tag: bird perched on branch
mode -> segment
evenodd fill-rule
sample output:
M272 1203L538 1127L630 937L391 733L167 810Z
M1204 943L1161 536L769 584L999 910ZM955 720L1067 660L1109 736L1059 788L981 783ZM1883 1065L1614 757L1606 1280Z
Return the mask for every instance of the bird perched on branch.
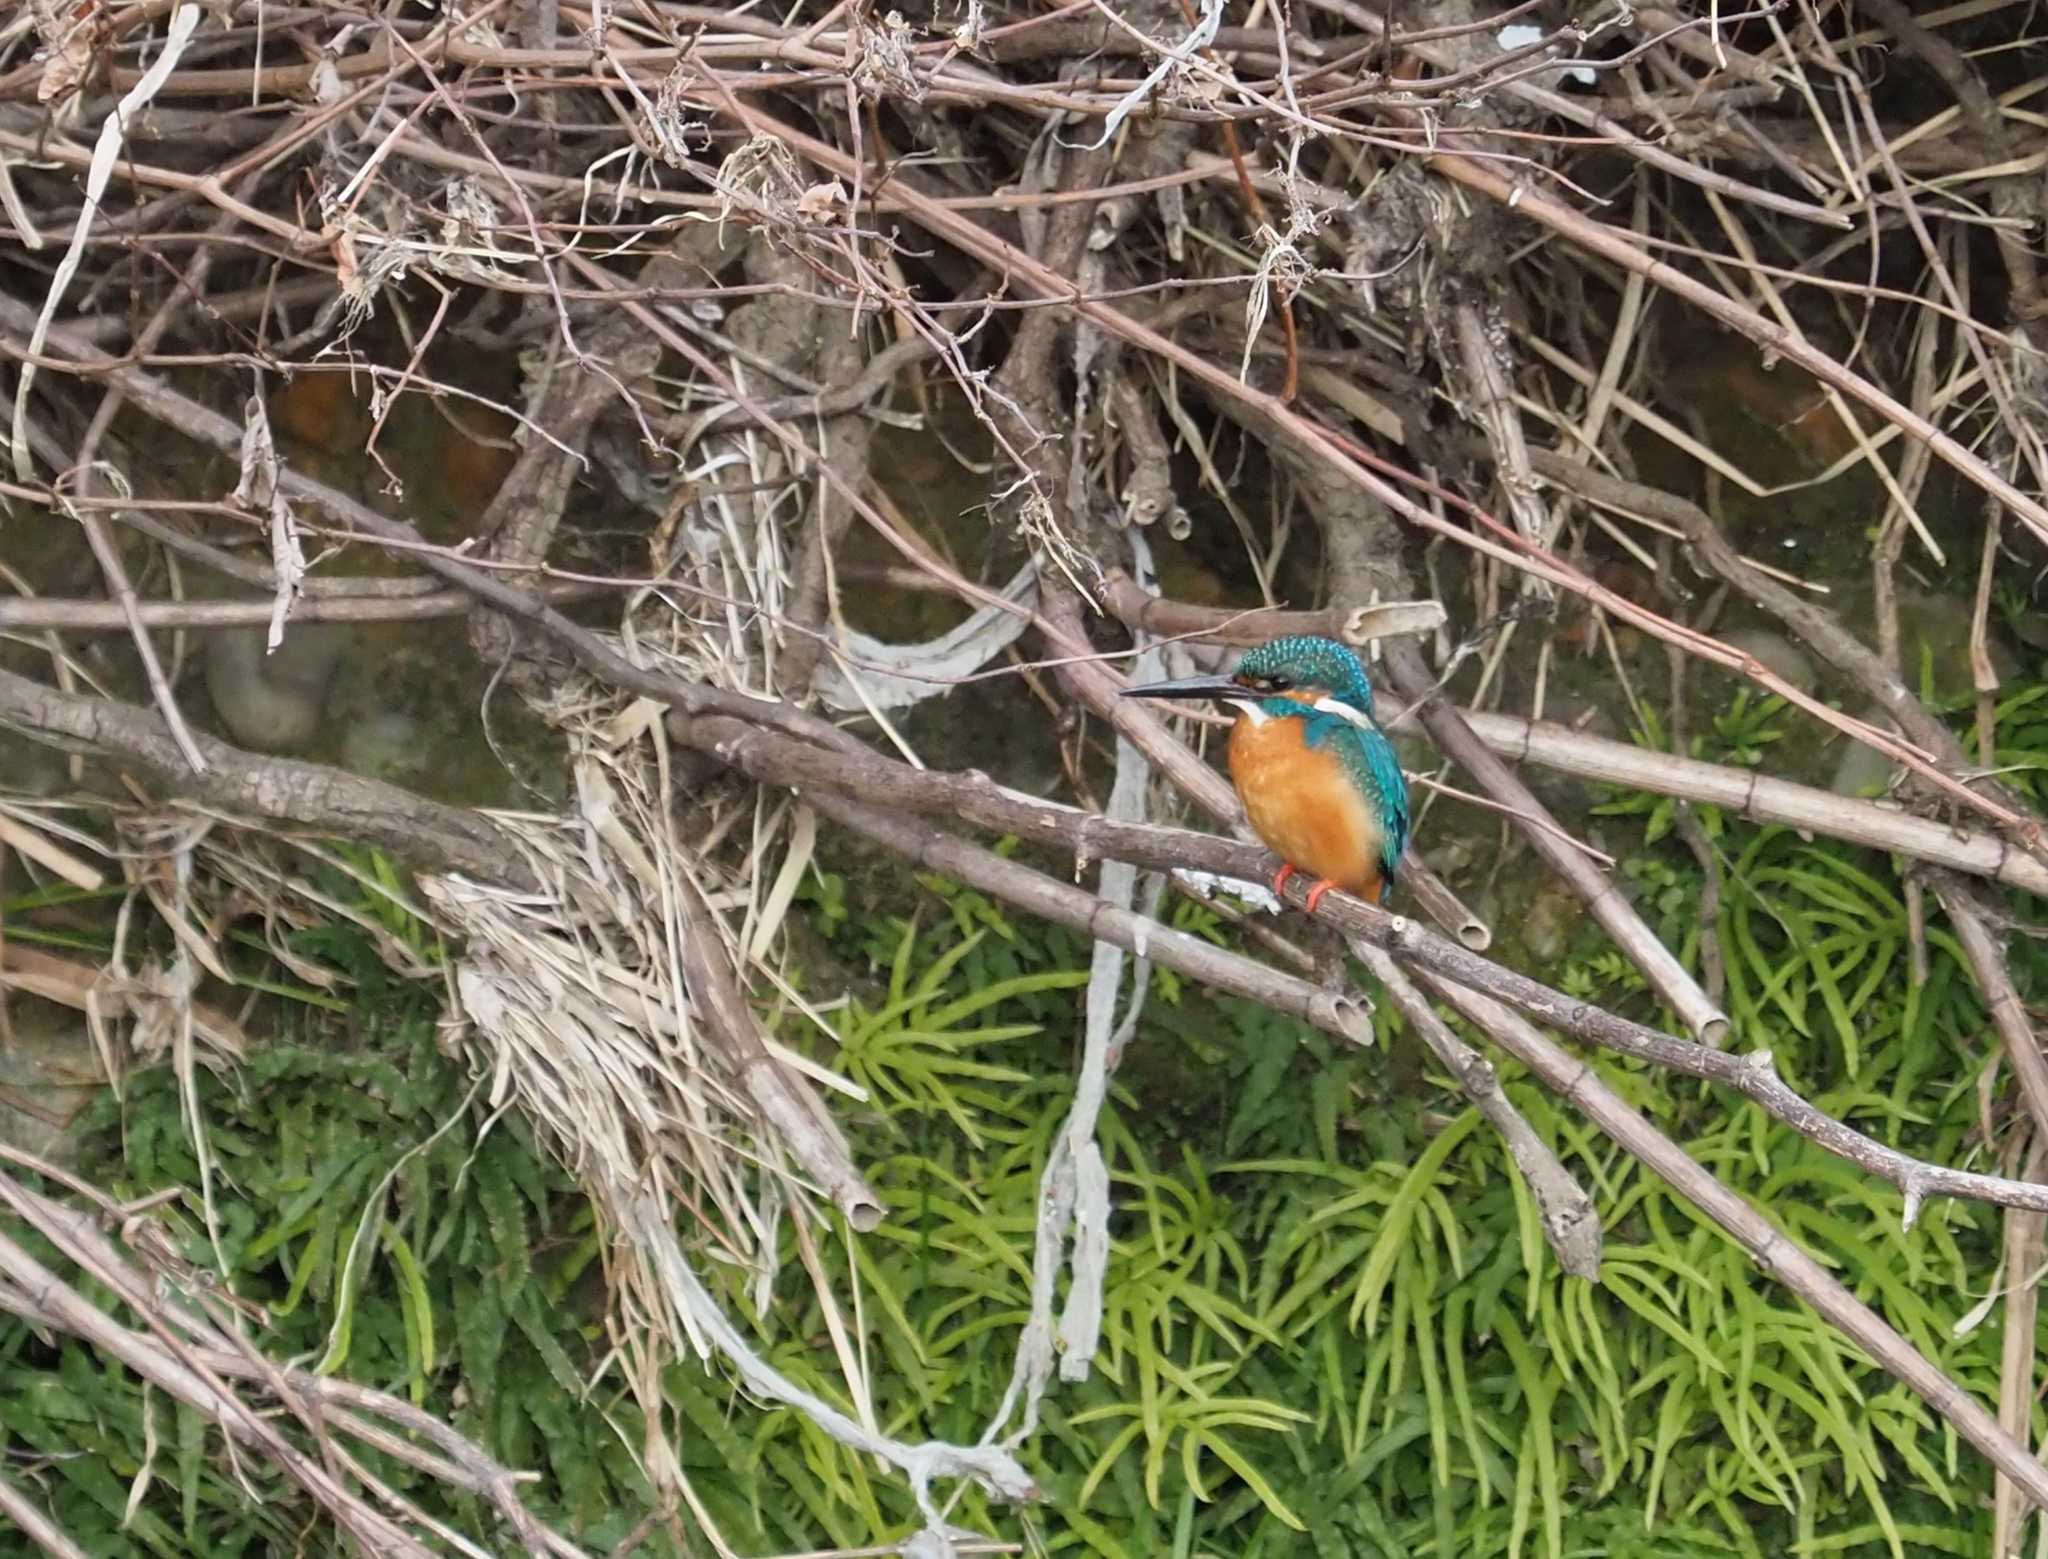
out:
M1228 769L1255 833L1286 862L1273 880L1276 894L1297 870L1318 878L1307 899L1309 913L1333 886L1377 904L1392 884L1409 835L1411 819L1405 778L1390 742L1373 717L1373 688L1356 652L1331 639L1305 636L1273 639L1247 652L1230 675L1193 677L1127 688L1122 696L1177 700L1220 699L1238 712L1228 743Z

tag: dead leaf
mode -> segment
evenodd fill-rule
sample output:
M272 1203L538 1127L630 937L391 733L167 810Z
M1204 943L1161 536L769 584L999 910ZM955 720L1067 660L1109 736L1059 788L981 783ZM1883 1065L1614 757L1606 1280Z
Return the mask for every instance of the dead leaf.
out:
M102 34L102 7L99 0L33 0L36 25L44 45L43 71L37 89L37 102L47 105L76 95L92 68L95 48Z

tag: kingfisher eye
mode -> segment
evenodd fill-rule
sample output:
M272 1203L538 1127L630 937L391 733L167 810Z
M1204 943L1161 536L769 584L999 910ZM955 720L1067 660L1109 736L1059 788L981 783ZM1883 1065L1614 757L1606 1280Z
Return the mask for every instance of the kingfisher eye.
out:
M1290 678L1275 675L1264 679L1265 686L1271 691L1277 693L1283 693L1291 690L1294 685Z

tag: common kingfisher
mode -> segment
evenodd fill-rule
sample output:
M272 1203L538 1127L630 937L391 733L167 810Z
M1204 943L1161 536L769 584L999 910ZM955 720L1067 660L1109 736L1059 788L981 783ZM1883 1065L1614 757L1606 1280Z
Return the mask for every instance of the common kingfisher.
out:
M1355 651L1326 637L1301 636L1273 639L1245 653L1232 674L1180 679L1127 688L1123 696L1181 700L1218 699L1238 711L1228 742L1228 770L1254 831L1285 863L1273 880L1276 894L1296 871L1313 872L1318 879L1306 900L1309 913L1333 886L1377 904L1394 880L1412 824L1405 778L1391 743L1373 717L1373 688Z

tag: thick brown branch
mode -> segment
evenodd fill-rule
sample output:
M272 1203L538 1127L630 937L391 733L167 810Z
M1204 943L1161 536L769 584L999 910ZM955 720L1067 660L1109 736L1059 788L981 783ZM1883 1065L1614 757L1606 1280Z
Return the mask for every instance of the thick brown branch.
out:
M1388 953L1362 943L1354 950L1401 1011L1404 1019L1451 1074L1464 1095L1494 1127L1514 1163L1527 1182L1539 1210L1544 1235L1566 1273L1591 1281L1599 1281L1601 1250L1601 1222L1589 1195L1503 1091L1496 1070L1484 1056L1457 1037ZM1446 993L1462 989L1446 985Z
M1815 1260L1608 1087L1588 1064L1575 1059L1534 1031L1502 1027L1494 1036L1545 1082L1730 1234L1762 1269L1789 1288L1927 1402L2034 1501L2048 1509L2048 1471L1988 1411ZM1369 1017L1358 1004L1123 910L928 824L845 797L818 794L812 802L823 813L928 867L1053 920L1356 1041L1369 1036ZM1339 911L1353 924L1362 910L1373 924L1360 932L1400 957L1414 950L1376 931L1406 923L1349 899ZM1724 1062L1732 1059L1699 1045L1666 1041ZM2048 1206L2048 1187L2018 1187L2021 1192ZM1909 1212L1918 1200L1909 1189Z
M195 773L158 716L133 705L65 692L0 670L0 729L70 751L92 755L151 781L162 793L242 816L295 823L320 833L368 842L417 867L528 886L512 841L479 813L430 801L402 788L320 765L249 753L201 733L193 736L209 766Z
M1927 1164L1862 1134L1809 1103L1783 1083L1767 1050L1735 1055L1655 1030L1563 994L1403 917L1334 891L1321 901L1318 917L1418 968L1478 990L1572 1036L1627 1056L1736 1090L1799 1133L1905 1191L1905 1217L1910 1223L1928 1195L1950 1195L2048 1211L2048 1188ZM832 816L841 802L963 820L1088 860L1114 858L1161 870L1190 869L1242 881L1270 879L1276 859L1261 847L1188 831L1120 822L1001 789L981 774L915 770L874 754L831 753L736 720L671 720L673 734L759 782L794 788ZM1288 901L1305 905L1307 886L1289 883ZM1310 1017L1296 996L1277 1009ZM1206 980L1206 962L1185 971ZM927 825L904 823L923 839Z
M1413 646L1397 641L1389 644L1385 660L1402 695L1417 701L1414 713L1437 747L1475 776L1494 799L1504 805L1538 855L1569 885L1616 944L1623 949L1693 1034L1708 1043L1720 1043L1729 1023L1690 974L1642 920L1618 886L1570 842L1569 835L1514 772L1479 740L1457 710L1436 696L1433 679Z
M773 1134L858 1230L869 1231L881 1224L883 1206L855 1167L845 1137L812 1088L770 1052L760 1033L757 1017L746 1002L710 906L695 883L683 875L677 880L675 901L682 930L682 964L693 1011L705 1025Z

